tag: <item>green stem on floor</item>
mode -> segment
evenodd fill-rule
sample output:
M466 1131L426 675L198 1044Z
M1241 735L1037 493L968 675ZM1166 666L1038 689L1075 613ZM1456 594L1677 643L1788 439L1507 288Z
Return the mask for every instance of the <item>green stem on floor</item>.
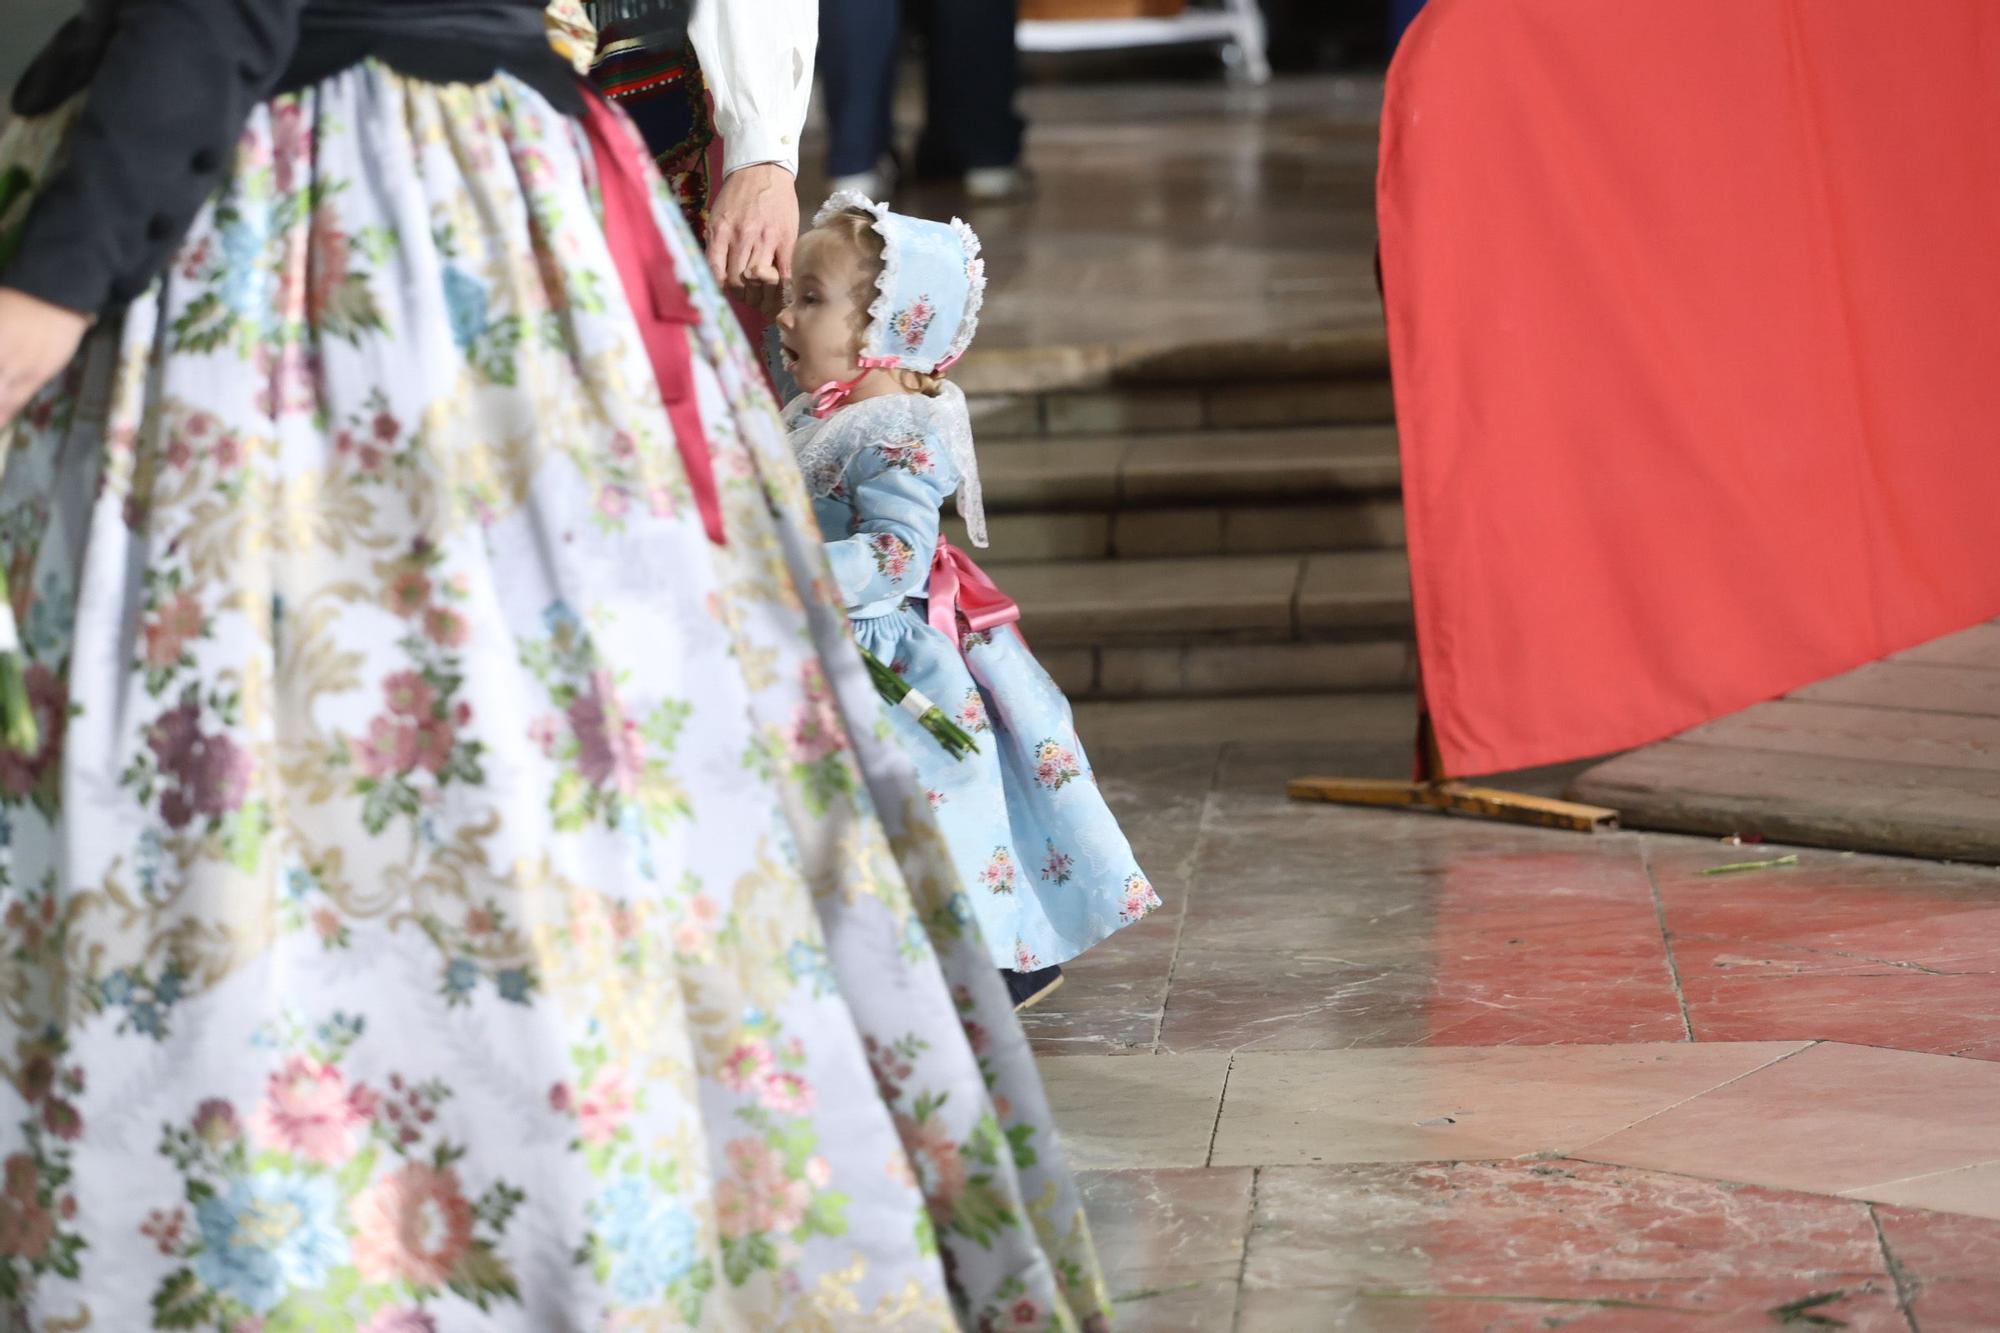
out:
M1732 863L1705 869L1701 873L1707 876L1711 876L1746 872L1778 867L1795 866L1800 862L1797 854L1792 854L1769 860Z

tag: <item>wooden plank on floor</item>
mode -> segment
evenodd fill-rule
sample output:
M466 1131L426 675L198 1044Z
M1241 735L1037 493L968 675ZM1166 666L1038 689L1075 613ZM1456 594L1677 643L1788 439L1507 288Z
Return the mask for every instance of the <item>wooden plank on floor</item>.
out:
M2000 773L2000 719L1890 708L1863 707L1785 699L1762 704L1689 731L1682 739L1710 747L1832 757Z
M1577 780L1575 798L1619 809L1626 826L1715 835L1757 835L1771 841L2000 864L2000 772L1714 747L1683 739L1639 749L1594 768Z
M1892 656L1889 662L1933 666L1955 666L2000 671L2000 621L1976 626L1961 632L1927 643Z
M1790 693L1789 699L1917 711L2000 717L2000 671L1961 666L1915 665L1899 661L1882 661Z

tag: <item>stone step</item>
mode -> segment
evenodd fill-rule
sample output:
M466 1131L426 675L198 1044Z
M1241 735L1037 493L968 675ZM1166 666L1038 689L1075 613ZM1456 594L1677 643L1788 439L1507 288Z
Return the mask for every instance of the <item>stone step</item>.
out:
M1258 382L1237 380L1205 384L1193 380L1163 384L1131 384L1091 390L971 394L970 403L975 428L985 437L997 434L1039 436L1320 425L1386 424L1394 420L1393 397L1387 378L1368 378Z
M1400 464L1393 427L1359 427L1164 433L1155 435L1083 435L1057 440L983 435L979 445L980 471L989 511L1111 508L1341 498L1357 495L1395 495L1400 484Z
M1252 504L1149 509L988 513L991 558L1010 562L1120 558L1161 558L1218 555L1258 555L1394 548L1404 544L1404 518L1399 498L1365 496L1328 503L1261 506ZM963 524L948 511L944 527L948 538L963 549L973 550Z
M1358 326L1191 341L1069 344L1044 341L1012 347L978 342L952 376L968 394L1083 392L1123 386L1155 386L1249 380L1261 382L1380 379L1389 375L1387 335L1378 319Z
M1407 687L1412 677L1410 596L1405 554L1394 550L1273 556L1216 556L1188 559L1056 561L988 566L996 581L1023 606L1022 628L1053 675L1077 697L1138 697Z
M1394 429L1361 427L1122 436L1085 436L1059 440L1000 438L980 445L981 470L995 560L1032 560L1270 554L1394 547L1404 542ZM948 516L948 535L961 546L967 543L962 526Z
M1417 676L1415 643L1407 637L1339 642L1248 643L1071 647L1037 648L1043 664L1072 700L1129 699L1186 699L1252 695L1286 696L1327 692L1414 690Z

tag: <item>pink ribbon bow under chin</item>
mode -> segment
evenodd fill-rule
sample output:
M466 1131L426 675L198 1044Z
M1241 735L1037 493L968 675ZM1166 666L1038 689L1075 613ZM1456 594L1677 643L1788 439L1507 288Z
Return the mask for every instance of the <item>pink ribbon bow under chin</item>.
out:
M896 369L900 363L898 358L861 355L856 359L860 370L854 377L844 380L831 380L819 387L813 397L812 416L823 419L846 404L853 392L873 369Z
M961 643L959 624L961 619L971 632L983 632L1020 619L1019 605L1003 593L992 580L967 554L940 538L934 557L929 584L928 620L932 627L951 638L954 643Z

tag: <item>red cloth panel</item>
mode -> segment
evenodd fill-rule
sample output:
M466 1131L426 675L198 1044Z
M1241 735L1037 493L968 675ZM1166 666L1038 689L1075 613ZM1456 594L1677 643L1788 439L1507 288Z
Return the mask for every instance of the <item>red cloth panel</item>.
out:
M1377 204L1424 686L1447 773L1463 776L1562 761L1643 743L2000 613L2000 5L1976 2L1899 5L1870 0L1686 0L1644 5L1585 0L1434 0L1407 38L1389 77Z

